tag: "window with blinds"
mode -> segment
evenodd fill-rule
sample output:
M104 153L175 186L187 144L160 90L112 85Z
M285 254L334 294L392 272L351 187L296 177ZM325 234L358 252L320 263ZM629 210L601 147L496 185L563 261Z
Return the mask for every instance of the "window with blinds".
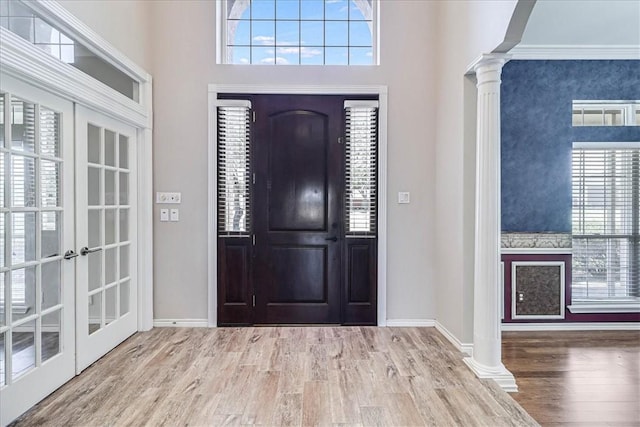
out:
M377 172L378 150L378 128L377 124L378 112L378 101L345 101L346 122L345 173L345 236L350 237L376 237L377 229Z
M218 142L217 146L218 192L218 230L220 236L245 236L249 234L251 229L250 218L250 206L251 202L250 193L250 111L251 105L249 101L225 101L217 107L217 131Z
M607 144L575 143L572 154L572 218L573 230L572 301L615 300L637 299L639 295L640 251L640 143Z

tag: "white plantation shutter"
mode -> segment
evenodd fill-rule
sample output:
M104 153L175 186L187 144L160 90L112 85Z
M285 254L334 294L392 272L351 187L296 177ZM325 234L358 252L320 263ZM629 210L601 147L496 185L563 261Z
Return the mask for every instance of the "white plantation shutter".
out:
M377 173L378 151L378 129L377 125L378 101L345 101L346 122L345 173L345 233L347 237L375 237L377 233Z
M218 230L220 235L248 235L251 229L250 218L250 113L251 103L247 101L220 100L217 110L218 144L217 154L218 158Z
M573 237L572 300L615 300L637 298L639 294L640 256L640 143L607 144L575 143L572 155L572 190L573 204L572 213Z

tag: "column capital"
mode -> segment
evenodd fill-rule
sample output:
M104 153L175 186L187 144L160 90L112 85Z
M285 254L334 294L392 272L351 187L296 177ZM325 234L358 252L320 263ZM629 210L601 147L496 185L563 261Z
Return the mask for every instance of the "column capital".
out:
M511 59L511 55L501 54L483 54L474 61L469 67L476 75L478 85L493 81L499 81L501 73L502 67Z

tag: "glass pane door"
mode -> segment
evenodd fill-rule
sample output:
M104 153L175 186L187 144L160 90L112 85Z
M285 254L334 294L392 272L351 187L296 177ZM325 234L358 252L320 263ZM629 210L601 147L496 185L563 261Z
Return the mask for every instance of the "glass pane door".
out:
M137 330L135 267L135 217L135 129L87 109L77 107L76 155L77 171L77 220L78 233L77 246L80 250L77 293L78 326L78 372L85 368Z
M75 356L74 339L74 259L64 259L65 250L73 246L73 120L71 104L9 78L3 75L0 96L0 414L0 426L13 419L74 375Z

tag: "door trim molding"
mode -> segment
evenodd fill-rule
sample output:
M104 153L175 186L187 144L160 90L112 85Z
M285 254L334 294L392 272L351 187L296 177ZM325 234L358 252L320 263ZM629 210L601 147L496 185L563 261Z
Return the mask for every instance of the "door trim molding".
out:
M217 180L216 144L217 126L215 110L219 93L266 94L351 95L377 94L379 98L379 153L378 176L379 207L378 216L378 269L377 310L378 326L386 326L387 320L386 300L387 294L387 252L387 117L388 87L383 85L369 85L365 86L355 85L273 85L209 84L208 89L208 261L208 326L217 327L217 256L216 233Z

